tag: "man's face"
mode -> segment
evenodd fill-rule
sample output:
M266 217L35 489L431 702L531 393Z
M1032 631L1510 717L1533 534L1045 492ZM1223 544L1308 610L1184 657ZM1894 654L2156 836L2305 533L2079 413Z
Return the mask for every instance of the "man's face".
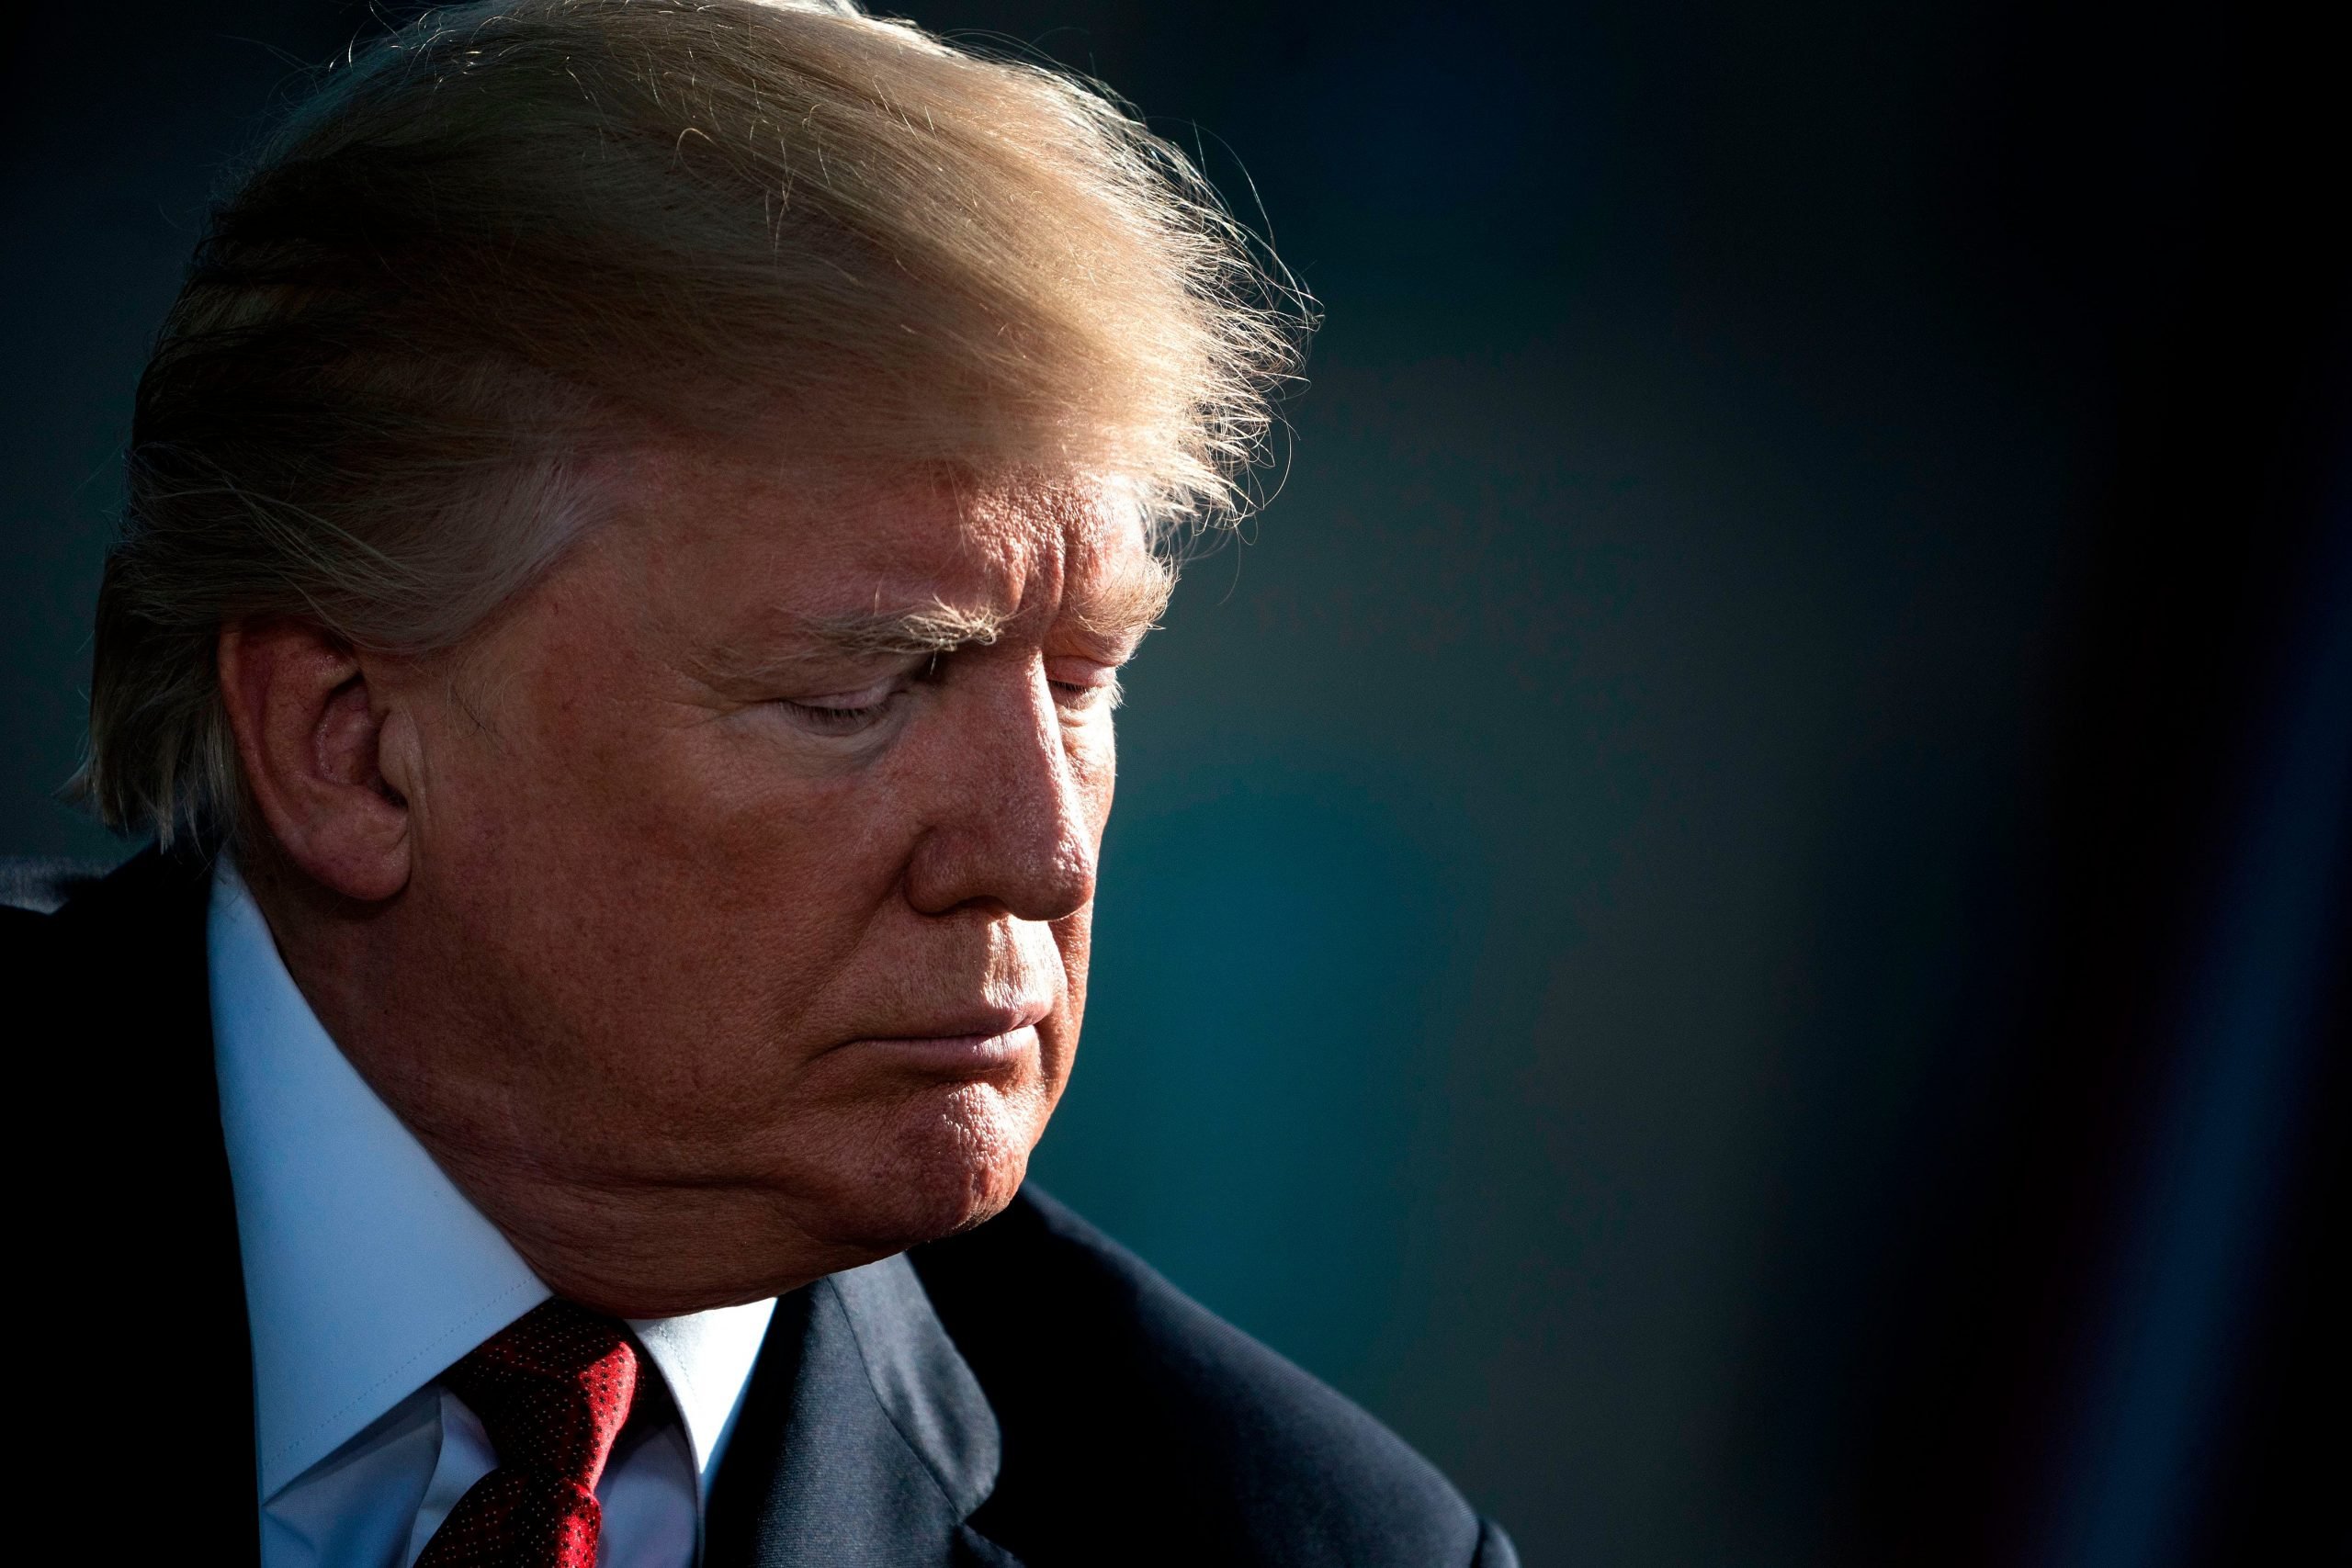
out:
M433 1131L620 1201L664 1186L755 1196L760 1214L822 1248L876 1255L978 1221L1008 1202L1068 1077L1082 1016L1097 854L1113 796L1114 675L1164 603L1167 580L1133 519L1072 491L959 496L942 485L803 488L773 468L720 456L665 452L616 465L619 512L497 621L453 670L417 678L412 871L402 918L431 935L400 988L453 1024L396 1103L432 1106Z

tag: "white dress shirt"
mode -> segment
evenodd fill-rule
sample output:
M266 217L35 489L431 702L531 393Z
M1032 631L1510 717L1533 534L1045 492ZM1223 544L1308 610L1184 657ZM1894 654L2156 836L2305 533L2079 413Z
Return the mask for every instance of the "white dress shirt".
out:
M285 968L262 914L225 856L214 880L207 929L217 1071L252 1332L263 1568L409 1568L452 1506L496 1461L479 1420L435 1379L475 1346L550 1296L550 1292L351 1066L316 1019ZM689 1568L699 1560L702 1506L774 1308L773 1301L632 1325L682 1419L626 1431L597 1490L603 1507L600 1568Z

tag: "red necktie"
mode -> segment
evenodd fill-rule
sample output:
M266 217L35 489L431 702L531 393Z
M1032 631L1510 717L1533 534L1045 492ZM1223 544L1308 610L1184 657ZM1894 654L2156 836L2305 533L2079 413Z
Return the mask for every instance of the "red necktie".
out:
M602 1514L594 1490L633 1402L639 1371L637 1350L625 1325L562 1300L549 1300L488 1340L444 1374L443 1381L481 1420L500 1462L460 1497L417 1560L415 1568L594 1568Z

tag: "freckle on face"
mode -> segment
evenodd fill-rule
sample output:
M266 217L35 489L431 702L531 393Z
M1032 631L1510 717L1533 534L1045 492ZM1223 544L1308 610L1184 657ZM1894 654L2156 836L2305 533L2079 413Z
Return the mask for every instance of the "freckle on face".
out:
M1070 712L1041 672L1069 638L1155 574L1133 522L1060 492L1000 495L980 505L941 486L834 487L819 507L804 487L753 463L671 453L634 466L618 514L504 617L481 661L503 686L490 726L451 716L438 736L443 807L420 820L419 890L448 906L462 952L450 983L478 989L499 1015L486 1115L532 1108L518 1140L560 1149L584 1180L729 1186L758 1192L800 1230L845 1243L895 1247L974 1222L1008 1201L1066 1081L1082 1018L1092 878L1114 772L1109 710ZM783 724L776 706L713 686L711 666L811 616L928 604L990 611L1002 630L907 696L879 740L820 745ZM997 1046L963 1056L890 1044L1010 1026Z

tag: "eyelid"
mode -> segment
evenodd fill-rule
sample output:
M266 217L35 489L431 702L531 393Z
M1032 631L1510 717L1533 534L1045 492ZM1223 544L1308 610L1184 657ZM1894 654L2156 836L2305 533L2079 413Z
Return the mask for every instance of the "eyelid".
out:
M1048 682L1055 689L1057 705L1071 715L1117 709L1124 698L1118 665L1088 659L1046 660L1046 673ZM1073 673L1082 677L1075 680L1069 678ZM1071 671L1072 663L1081 668Z
M1048 680L1057 683L1095 687L1115 687L1118 683L1118 672L1125 661L1075 656L1057 656L1046 660L1046 668Z
M798 706L827 709L855 709L875 705L886 700L903 684L906 676L893 674L860 687L834 692L797 694L786 699Z

